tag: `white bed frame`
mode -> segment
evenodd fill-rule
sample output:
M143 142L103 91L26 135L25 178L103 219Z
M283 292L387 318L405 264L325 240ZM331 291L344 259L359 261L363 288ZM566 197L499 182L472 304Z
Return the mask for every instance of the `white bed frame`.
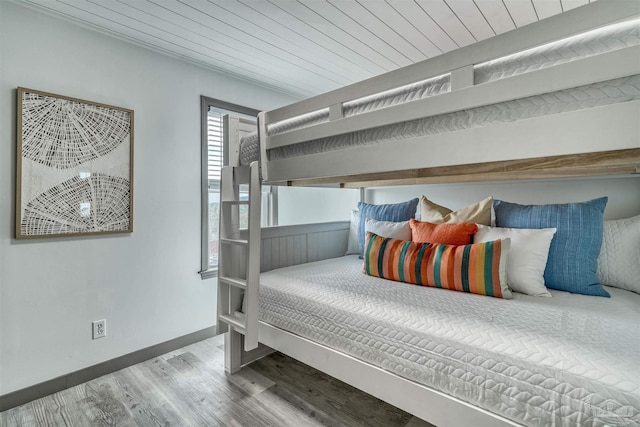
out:
M553 158L554 163L544 169L569 169L575 166L581 166L584 173L620 173L612 170L612 166L626 166L622 173L637 172L640 161L640 128L636 125L640 113L640 101L629 102L521 120L513 122L403 140L278 160L269 160L267 154L270 149L345 133L487 105L632 75L640 72L640 46L631 47L481 84L474 85L473 65L503 57L639 15L638 2L605 0L596 2L401 69L274 110L260 113L259 120L262 174L265 181L277 182L329 178L334 182L365 181L375 180L378 173L394 172L384 178L416 178L432 176L424 169L439 168L455 165L481 164L485 166L498 162L498 169L488 169L494 173L505 167L501 162L528 159ZM447 73L451 74L451 92L407 103L343 118L342 103ZM330 109L330 122L271 136L265 130L269 124L326 108ZM614 152L620 150L634 150L615 161L602 163L591 157L579 165L570 156L576 154ZM530 163L511 171L532 170ZM558 156L565 156L565 162L559 162Z
M507 179L605 174L640 173L640 101L633 101L448 133L279 160L268 160L269 149L329 136L506 101L640 73L640 47L631 47L475 86L472 73L474 65L640 15L640 5L636 2L601 0L596 2L444 55L278 109L261 113L258 118L261 158L260 163L263 183L299 182L305 184L331 181L360 186L364 183L413 183L448 180ZM257 322L259 348L246 352L241 328L229 327L225 345L227 372L234 373L243 365L276 350L329 374L438 426L493 426L518 425L509 420L326 347L262 322ZM342 255L346 249L347 223L262 230L262 257L256 251L246 254L250 263L260 262L261 271ZM451 72L451 92L346 118L342 114L342 103ZM268 137L265 129L269 124L329 107L330 122ZM240 119L230 117L228 121L227 144L230 166L239 166L239 139L252 128ZM319 246L323 248L310 257L310 250Z
M230 373L237 372L241 367L273 352L278 351L343 381L437 426L516 426L513 422L450 396L399 376L330 348L263 322L258 323L258 334L261 345L253 351L244 351L244 335L232 329L225 337L225 370ZM262 229L262 246L261 272L274 269L342 256L346 251L350 222L327 223L267 228Z

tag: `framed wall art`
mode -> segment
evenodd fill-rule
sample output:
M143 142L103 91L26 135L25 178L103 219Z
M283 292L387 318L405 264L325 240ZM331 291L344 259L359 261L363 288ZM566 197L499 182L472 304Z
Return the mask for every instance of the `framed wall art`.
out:
M17 93L16 235L17 239L133 232L133 110L19 87Z

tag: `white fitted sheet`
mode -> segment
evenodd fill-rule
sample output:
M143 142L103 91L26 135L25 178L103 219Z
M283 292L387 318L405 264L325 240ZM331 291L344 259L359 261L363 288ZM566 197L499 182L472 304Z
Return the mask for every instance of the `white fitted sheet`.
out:
M552 290L553 298L539 298L515 293L513 300L504 300L445 290L405 284L367 276L362 271L362 261L355 256L348 256L261 273L260 320L330 347L409 379L456 397L520 423L533 426L617 425L636 426L640 425L640 295L609 287L611 299L571 294Z

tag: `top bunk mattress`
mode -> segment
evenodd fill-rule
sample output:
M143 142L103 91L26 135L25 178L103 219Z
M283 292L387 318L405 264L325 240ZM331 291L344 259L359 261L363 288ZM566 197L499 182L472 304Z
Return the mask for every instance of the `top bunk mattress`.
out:
M533 426L617 425L640 426L640 295L610 287L611 299L586 296L551 290L552 299L515 294L511 301L395 282L364 275L361 261L354 255L275 270L261 274L260 320L309 339L522 424Z
M374 95L343 103L343 115L347 117L413 101L448 92L450 88L450 76L446 75L418 82ZM329 108L278 122L268 126L267 133L273 135L304 128L329 121ZM240 157L241 164L248 165L253 161L259 160L259 143L257 131L241 138ZM288 147L284 147L284 151L280 153L282 157L311 154L309 150L296 153L287 150ZM274 157L278 156L277 151Z
M384 126L276 148L268 151L269 160L285 159L395 140L418 137L560 113L640 99L640 76L632 76L506 102ZM572 37L474 66L474 84L481 84L561 64L583 58L640 44L640 21L635 20ZM343 114L347 117L450 92L450 75L448 74L343 103ZM329 108L267 125L267 133L272 136L329 121ZM240 163L246 165L261 158L257 132L243 137L240 145Z

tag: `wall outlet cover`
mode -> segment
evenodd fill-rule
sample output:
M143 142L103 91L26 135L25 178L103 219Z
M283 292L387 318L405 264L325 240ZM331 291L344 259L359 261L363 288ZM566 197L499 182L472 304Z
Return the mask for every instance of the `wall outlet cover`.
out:
M92 322L92 337L94 340L100 338L102 338L106 336L106 319L101 319L103 320L99 320Z

